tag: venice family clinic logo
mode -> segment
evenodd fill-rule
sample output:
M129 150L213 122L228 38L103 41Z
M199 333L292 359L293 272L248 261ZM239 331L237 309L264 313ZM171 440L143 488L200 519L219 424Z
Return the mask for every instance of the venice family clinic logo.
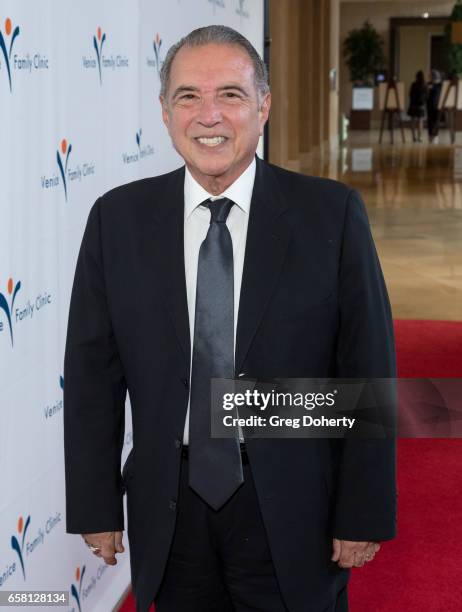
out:
M224 0L208 0L209 4L212 4L214 15L215 13L215 11L216 7L223 8L223 9L226 8Z
M43 52L27 50L19 53L13 51L16 38L20 35L20 26L14 26L10 16L5 19L3 31L0 26L0 47L1 51L0 58L0 68L3 68L3 63L5 66L11 94L12 90L13 81L17 77L13 77L13 73L17 71L25 76L37 71L50 70L50 60Z
M159 33L156 33L153 43L154 54L157 72L160 74L161 67L162 65L160 51L162 44L162 40L160 37Z
M61 393L59 398L51 403L48 403L43 410L44 417L47 421L52 419L56 416L62 413L63 406L63 402L62 393ZM64 380L62 375L59 376L59 387L62 392L64 389Z
M136 133L136 141L137 143L140 156L141 156L141 141L142 129L140 128L141 129L137 132Z
M93 45L95 49L97 57L98 66L99 70L100 84L102 84L102 68L101 70L102 51L103 45L106 39L106 34L102 32L101 27L97 27L97 34L93 36Z
M137 151L123 152L122 155L122 159L124 164L131 164L135 162L138 162L143 159L154 154L154 149L152 145L148 144L142 144L142 129L140 128L136 133L135 138L138 149Z
M14 534L12 535L11 540L11 546L13 550L15 550L19 558L21 564L24 580L26 580L25 571L23 551L24 551L24 545L26 533L30 524L31 519L30 514L26 520L25 524L22 516L20 516L18 520L17 527L18 537Z
M154 52L154 56L148 56L146 59L147 66L155 69L157 74L158 78L160 78L160 73L163 63L163 54L161 51L163 41L159 33L156 33L152 43L152 47Z
M7 298L3 293L0 293L0 309L4 311L6 315L9 327L11 341L12 347L14 343L13 336L12 315L14 304L15 299L17 294L21 287L21 283L19 280L14 286L14 282L12 278L9 278L7 285L7 293L11 300L9 305ZM4 323L0 322L0 331L4 330L3 329L3 324Z
M53 158L53 171L42 174L40 180L41 187L45 190L60 188L62 182L65 203L69 200L72 192L71 184L76 182L78 183L94 176L96 172L95 162L79 158L75 159L74 148L65 137L59 143ZM71 168L70 161L71 152L73 163Z
M59 147L57 151L57 162L60 172L63 183L64 190L66 203L67 201L67 187L66 176L69 156L72 150L72 145L68 143L64 137L61 142ZM64 156L64 164L61 158L61 154ZM60 150L62 151L60 155Z
M77 567L75 571L75 579L77 583L77 587L73 582L71 585L71 593L76 601L78 608L79 612L83 611L82 610L81 605L81 596L83 577L85 573L85 566L84 564L81 571L80 566Z
M4 34L0 29L0 47L2 51L7 71L8 77L9 82L10 92L12 92L11 63L11 56L14 42L17 37L20 33L20 29L18 25L13 29L12 20L8 17L5 21L4 28ZM9 48L7 48L7 44L9 41Z
M96 60L93 53L88 57L85 55L82 56L82 60L83 68L86 69L94 70L98 69L99 75L100 86L103 86L102 78L104 70L108 70L119 71L125 69L129 69L129 59L125 54L119 53L108 53L103 53L103 47L107 39L106 33L103 33L101 27L98 26L95 34L92 39L94 51L96 55Z
M239 0L238 5L239 3L239 7L237 8L236 9L236 13L242 18L248 18L250 17L249 13L245 8L245 0Z

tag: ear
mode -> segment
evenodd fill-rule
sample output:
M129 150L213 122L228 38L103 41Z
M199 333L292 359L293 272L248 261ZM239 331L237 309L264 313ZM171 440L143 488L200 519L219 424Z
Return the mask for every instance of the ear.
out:
M161 105L162 111L162 118L164 123L167 128L169 127L169 114L166 100L165 100L164 96L160 95L159 96L159 100Z
M268 119L271 105L271 92L267 92L263 98L260 104L259 112L260 134L261 136L263 133L263 129Z

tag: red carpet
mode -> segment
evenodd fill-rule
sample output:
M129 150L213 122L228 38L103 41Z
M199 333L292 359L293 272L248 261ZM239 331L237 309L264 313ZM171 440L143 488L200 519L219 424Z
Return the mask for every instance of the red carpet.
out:
M457 378L462 376L462 322L411 320L397 320L395 324L395 329L399 376L413 378L433 377L437 378L452 377Z
M398 537L394 540L383 544L381 550L372 563L353 570L350 585L350 612L460 612L462 608L462 440L426 439L402 440L398 443L398 477L399 499ZM395 321L399 377L462 377L462 322L428 321ZM134 600L130 595L121 608L121 612L135 612Z
M381 550L372 563L353 570L350 585L350 612L461 612L462 605L462 440L400 439L398 445L398 535L395 540L383 544ZM462 377L462 323L435 321L395 321L399 376L404 377Z

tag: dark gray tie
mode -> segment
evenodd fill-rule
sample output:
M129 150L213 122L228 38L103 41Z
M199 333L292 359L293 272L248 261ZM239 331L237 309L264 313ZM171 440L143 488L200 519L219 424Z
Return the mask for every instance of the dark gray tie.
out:
M243 476L238 433L237 429L235 438L211 438L211 378L234 378L234 287L232 238L225 223L233 202L225 197L214 201L208 200L203 204L210 208L211 220L207 235L200 248L198 262L193 351L191 382L189 434L189 485L212 507L217 510L230 498L243 481Z

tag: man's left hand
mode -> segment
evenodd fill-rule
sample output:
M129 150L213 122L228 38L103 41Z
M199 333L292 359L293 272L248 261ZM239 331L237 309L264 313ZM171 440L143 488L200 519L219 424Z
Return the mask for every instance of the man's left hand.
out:
M377 552L380 550L380 544L376 542L362 542L343 540L333 538L333 553L331 560L338 563L339 567L344 568L361 567L367 562L372 560Z

